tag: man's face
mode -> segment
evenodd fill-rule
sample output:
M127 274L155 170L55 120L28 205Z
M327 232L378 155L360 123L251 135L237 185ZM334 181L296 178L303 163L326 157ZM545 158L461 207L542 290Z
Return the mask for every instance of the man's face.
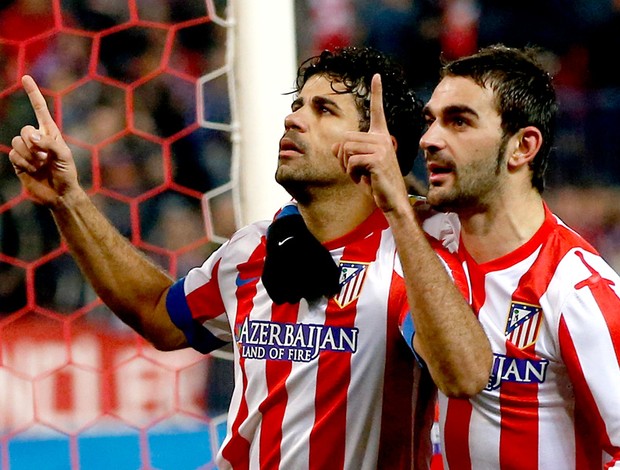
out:
M351 179L342 168L338 159L332 152L333 144L342 140L345 132L359 129L360 115L352 93L335 93L346 90L342 83L332 82L323 75L314 75L307 81L291 108L292 112L285 118L285 132L281 139L276 180L296 198L316 188L332 186L340 184L351 184Z
M424 151L429 179L428 201L432 205L442 210L456 211L485 209L498 193L506 175L505 152L508 141L502 137L501 118L494 105L492 90L481 87L470 79L461 77L446 77L436 87L425 109L425 114L428 128L421 138L420 145Z

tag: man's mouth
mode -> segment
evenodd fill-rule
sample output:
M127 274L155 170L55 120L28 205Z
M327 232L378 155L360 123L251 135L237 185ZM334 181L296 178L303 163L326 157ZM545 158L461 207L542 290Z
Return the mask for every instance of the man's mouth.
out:
M448 175L454 172L453 166L447 163L430 162L427 164L427 168L429 183L433 185L438 185L444 182Z
M291 157L299 155L304 153L302 146L298 144L292 139L286 136L283 136L280 141L279 150L279 155L282 157Z

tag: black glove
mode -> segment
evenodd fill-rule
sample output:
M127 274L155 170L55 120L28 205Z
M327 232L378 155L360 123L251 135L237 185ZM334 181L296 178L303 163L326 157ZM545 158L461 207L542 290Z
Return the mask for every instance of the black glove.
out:
M322 296L331 297L340 291L339 283L340 271L329 252L309 231L299 213L295 211L292 215L281 215L270 226L267 233L266 256L262 278L263 283L270 297L276 304L291 303L297 303L303 298L309 301L317 299Z

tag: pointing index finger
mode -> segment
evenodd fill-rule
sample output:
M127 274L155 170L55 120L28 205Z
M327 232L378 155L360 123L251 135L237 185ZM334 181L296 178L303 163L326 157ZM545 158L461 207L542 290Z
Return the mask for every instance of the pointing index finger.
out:
M39 127L40 132L46 135L55 136L61 134L49 111L47 104L44 97L36 83L32 77L28 75L22 76L22 84L27 94L35 114Z
M370 106L370 121L369 132L388 133L388 129L383 106L383 95L381 78L380 74L375 74L372 79L371 83Z

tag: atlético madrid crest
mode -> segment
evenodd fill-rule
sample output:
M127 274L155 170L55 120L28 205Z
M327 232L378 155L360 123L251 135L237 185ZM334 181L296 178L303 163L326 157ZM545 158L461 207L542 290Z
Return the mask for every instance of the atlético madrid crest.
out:
M333 298L342 309L357 299L359 296L367 273L368 263L352 262L341 260L339 264L340 268L340 278L339 282L340 286L340 293Z
M505 332L507 339L511 341L517 348L524 349L532 344L536 341L542 322L543 312L540 306L517 302L511 302Z

